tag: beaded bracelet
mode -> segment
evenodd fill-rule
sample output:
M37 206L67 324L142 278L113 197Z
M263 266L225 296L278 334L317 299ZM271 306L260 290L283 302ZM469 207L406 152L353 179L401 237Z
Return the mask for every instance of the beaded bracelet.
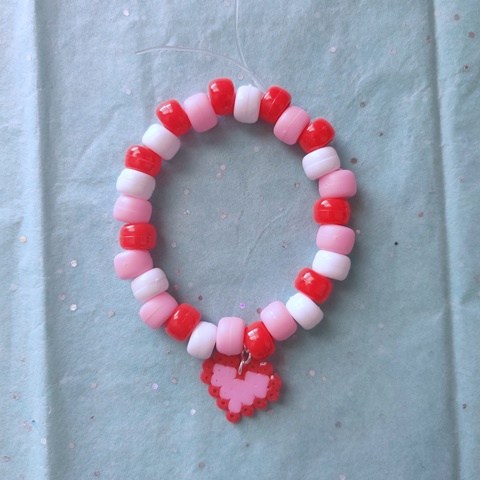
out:
M125 159L125 167L117 181L117 190L121 195L114 205L114 218L125 223L120 230L120 245L125 250L114 258L115 271L121 279L131 279L131 288L136 299L144 303L139 312L141 318L150 328L159 328L164 325L166 333L178 341L188 341L187 352L194 357L204 360L200 377L221 409L226 410L226 418L232 422L253 414L255 409L264 409L269 401L277 401L282 382L270 363L264 360L276 351L275 341L284 341L295 332L298 324L308 331L322 320L323 312L317 304L325 302L332 291L332 280L345 280L351 265L348 255L354 246L355 232L346 226L350 216L349 198L356 194L356 180L351 171L341 169L339 157L333 148L326 146L333 138L335 133L331 125L324 119L310 120L308 113L297 106L291 106L291 95L283 88L272 86L265 93L253 86L240 86L236 92L231 80L219 77L208 84L208 95L199 93L186 99L182 107L176 99L162 102L155 111L161 123L150 126L142 138L143 145L129 146ZM161 268L155 268L149 251L156 245L156 230L150 223L152 205L148 201L155 188L155 176L160 172L162 160L171 160L180 148L179 137L189 131L204 132L216 126L219 116L232 114L240 123L255 123L259 118L274 125L273 134L283 142L291 146L298 142L306 154L301 162L308 179L318 180L320 197L314 204L313 215L316 222L321 224L315 241L319 249L310 268L301 269L293 284L298 291L285 304L276 300L261 311L260 320L247 325L243 319L236 317L222 317L216 325L201 320L201 313L188 303L179 304L167 291L169 283Z

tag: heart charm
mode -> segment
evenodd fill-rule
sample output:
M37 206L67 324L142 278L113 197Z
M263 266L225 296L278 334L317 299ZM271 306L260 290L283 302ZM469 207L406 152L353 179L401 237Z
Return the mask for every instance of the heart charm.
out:
M274 372L273 367L270 363L253 359L242 365L241 373L239 373L239 367L242 360L240 356L227 356L216 352L213 357L203 362L202 371L200 378L202 382L209 385L208 390L210 395L216 399L217 406L226 411L227 420L234 423L240 420L241 416L251 416L256 409L265 409L268 401L273 402L279 399L279 391L282 384L281 378Z

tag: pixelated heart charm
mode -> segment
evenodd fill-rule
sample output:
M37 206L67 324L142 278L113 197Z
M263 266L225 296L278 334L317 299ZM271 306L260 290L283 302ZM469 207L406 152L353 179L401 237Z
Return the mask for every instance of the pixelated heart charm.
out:
M217 406L226 412L226 419L234 424L239 421L242 415L249 417L254 413L255 409L264 410L268 403L278 400L282 382L280 377L274 371L273 367L269 362L252 359L243 364L239 374L239 366L242 361L241 356L229 356L215 352L213 357L204 361L200 378L203 383L209 385L208 390L209 394L216 399Z

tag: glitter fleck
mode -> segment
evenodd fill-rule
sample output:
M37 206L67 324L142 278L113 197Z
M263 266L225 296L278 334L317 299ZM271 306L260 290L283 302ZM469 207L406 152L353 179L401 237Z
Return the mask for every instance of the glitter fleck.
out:
M171 354L171 348L169 347L168 346L165 350L165 354L167 355Z
M286 249L288 246L288 242L284 241L282 244L282 248Z
M205 468L205 464L204 462L200 462L198 465L199 468L201 469Z
M244 76L243 74L238 74L238 78L239 80L243 80Z
M90 383L92 384L90 385L92 389L96 389L97 387L97 383L93 382L94 383Z
M376 134L380 137L384 136L384 132L382 131L381 131Z
M181 270L180 269L176 269L175 272L176 275L179 276L181 272Z
M262 308L258 307L256 310L256 311L259 315L262 311Z
M223 176L224 175L220 172L219 171L216 175L217 180L218 179L221 179Z
M326 376L322 376L321 378L323 382L324 380L324 383L327 379L327 377Z
M32 426L25 421L22 421L22 425L29 433L32 429Z
M228 215L226 212L221 212L220 217L222 219L226 219Z
M79 307L75 304L71 304L70 306L70 310L73 312L75 312L78 308Z
M455 15L454 13L454 20L458 21L460 19L460 15L456 13Z
M468 71L469 70L469 66L468 65L464 65L463 69L464 71Z
M395 243L394 241L394 245L397 246L400 244L396 241Z
M75 447L75 446L73 442L70 442L68 446L69 446L70 449L74 449Z
M73 268L77 267L78 263L76 260L72 260L70 263Z
M152 389L156 391L157 389L158 391L158 384L154 383L152 385Z
M64 294L62 294L58 296L58 298L60 301L64 301L66 297Z
M115 312L111 310L109 311L108 312L108 317L112 318L113 317L115 316Z
M240 303L239 306L241 309L244 309L246 305L244 304L246 303Z
M11 397L15 400L18 400L19 398L19 397L18 393L14 392L13 395L13 397Z
M171 245L172 248L176 248L177 245L176 242L172 242Z
M352 159L351 157L351 162L352 164L356 164L358 161L359 160L355 157L353 157Z
M130 13L128 9L124 9L123 11L123 15L127 17L131 14Z
M360 230L356 230L356 234L359 235L360 235L361 231Z
M226 167L223 163L221 166L220 164L220 169L221 171L225 171Z
M299 182L295 182L294 185L295 188L297 188L301 185L300 184Z
M432 36L428 35L426 37L426 42L430 42L431 41L431 37Z
M184 193L185 196L188 196L190 194L190 190L189 189L185 189L183 193Z
M125 91L125 94L128 96L130 96L132 92L128 87Z
M178 378L174 376L171 378L171 383L176 384L178 383Z
M344 474L340 474L339 476L339 480L347 480L347 478Z
M260 151L260 147L259 146L255 146L253 150L254 150L255 153L258 153Z
M420 211L419 213L418 211L418 216L419 218L423 218L424 214L424 212Z
M378 323L377 326L379 329L383 329L384 328L384 324L382 323Z
M6 455L5 454L2 458L3 462L8 462L10 459L10 457Z
M336 53L337 49L336 47L331 47L329 51L331 52L329 53Z
M316 376L315 375L315 369L314 371L313 369L309 371L309 375L312 377Z
M42 438L40 441L40 442L42 445L46 445L47 444L47 440L46 438Z
M202 301L203 300L203 296L201 295L199 295L198 298L199 301Z
M462 405L463 410L464 409L466 409L468 405L465 403Z
M95 477L100 477L100 472L99 471L95 471L94 474Z
M475 33L473 32L468 32L468 36L469 38L473 38L475 37Z
M196 409L191 409L190 413L192 416L196 414Z
M20 240L22 243L26 243L27 242L27 238L25 236L21 236L20 239Z
M335 426L336 428L340 428L342 425L340 421L336 421L338 422L335 422Z
M190 215L191 212L189 210L185 210L184 213L184 215Z
M396 48L392 48L390 51L391 55L395 55L397 54L397 50Z
M359 104L361 108L364 108L366 106L366 102L362 101L363 102L359 102L361 103Z
M177 284L176 285L175 283L174 288L177 292L180 288L181 287Z

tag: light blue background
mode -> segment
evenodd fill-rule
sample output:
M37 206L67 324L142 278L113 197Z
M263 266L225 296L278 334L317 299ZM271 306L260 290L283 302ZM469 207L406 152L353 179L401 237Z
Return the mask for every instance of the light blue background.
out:
M3 2L0 17L0 142L2 153L0 220L2 249L0 301L0 478L5 479L277 479L388 480L479 479L480 258L479 254L480 8L477 0L453 3L445 1L240 1L236 23L236 5L233 1L23 1ZM334 293L324 307L325 319L318 327L280 344L272 360L285 383L280 402L237 425L228 424L199 380L200 364L161 331L151 331L139 319L129 284L116 278L113 269L119 225L112 217L116 182L127 146L140 141L159 101L204 91L211 78L228 75L238 87L253 81L240 67L243 53L247 66L265 87L276 83L291 91L295 104L330 120L338 132L334 144L346 168L356 172L360 192L352 202L352 228L359 231L349 279L335 284ZM256 309L295 293L292 284L298 269L310 265L316 250L311 208L319 192L303 174L300 149L279 144L267 124L244 125L223 117L215 129L202 135L188 133L177 156L162 169L154 196L154 223L161 237L153 259L168 274L175 297L199 308L205 319L216 323L221 316L240 315L250 322L258 318ZM209 50L216 54L168 50L136 55L142 49L167 46Z

